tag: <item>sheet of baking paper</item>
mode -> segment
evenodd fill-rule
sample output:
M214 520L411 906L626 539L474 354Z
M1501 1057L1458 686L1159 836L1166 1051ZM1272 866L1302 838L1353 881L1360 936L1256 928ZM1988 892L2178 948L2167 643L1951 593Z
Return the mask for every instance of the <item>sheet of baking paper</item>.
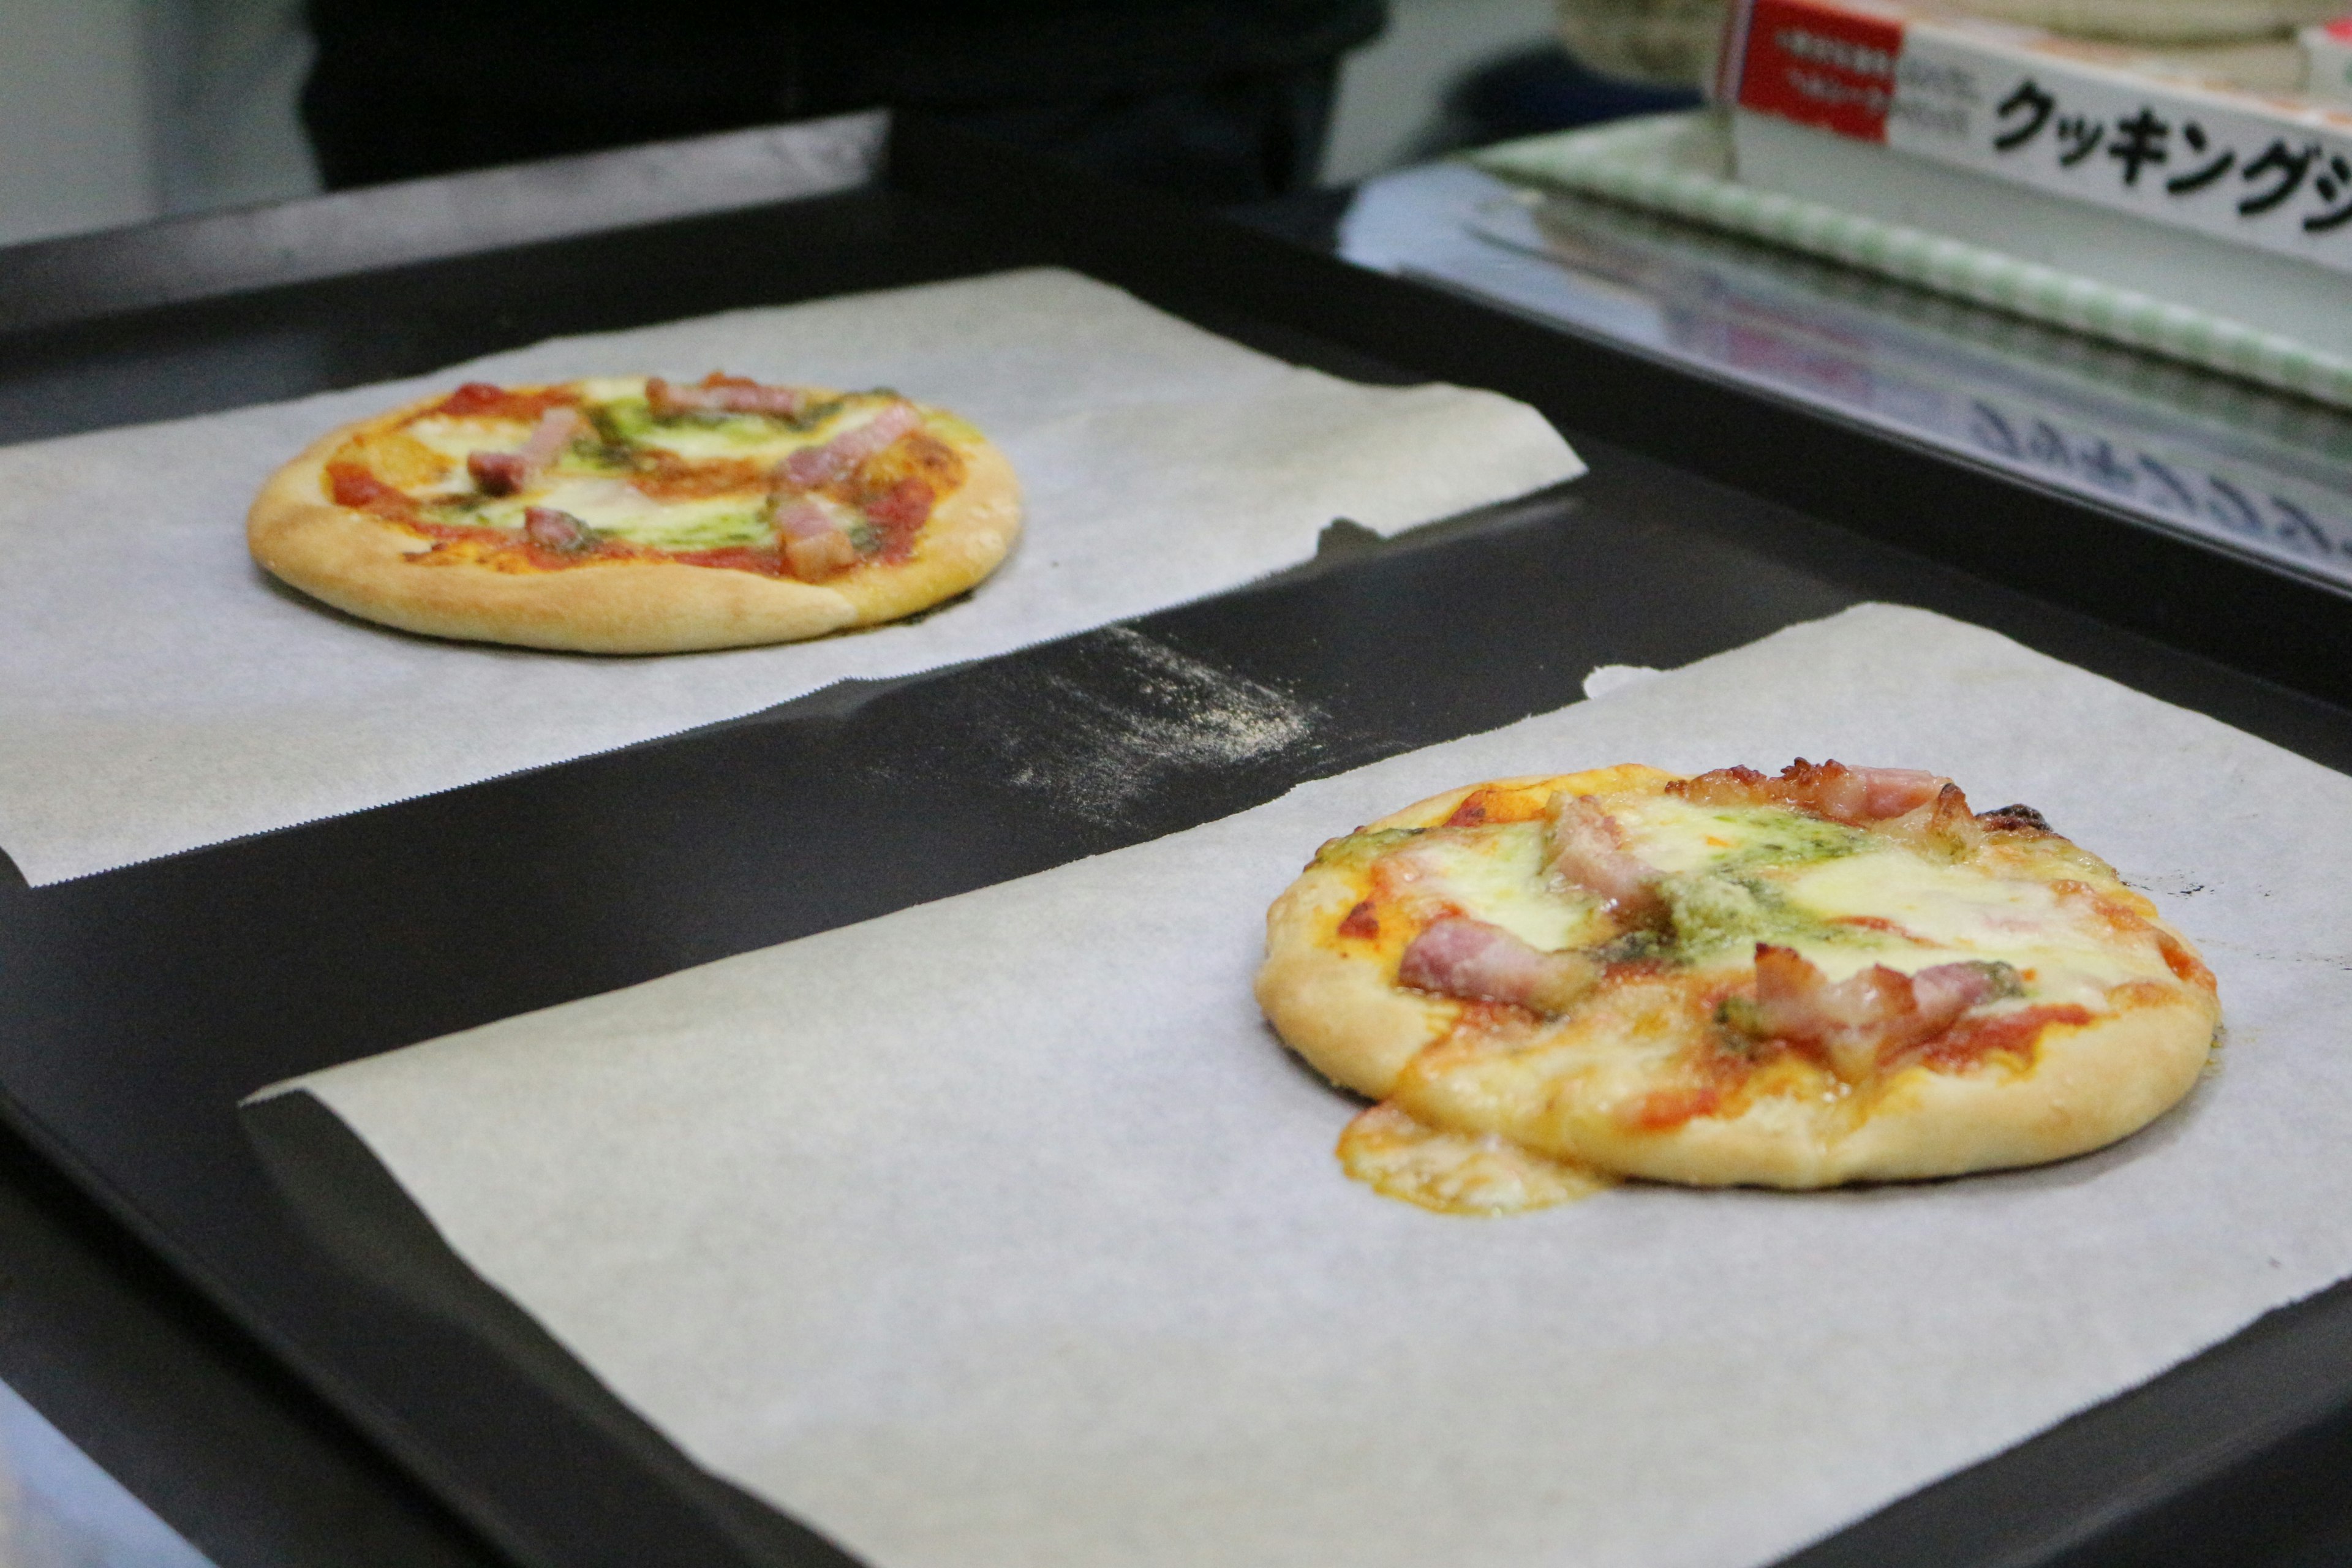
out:
M1389 532L1575 477L1582 464L1534 410L1492 394L1445 386L1370 388L1284 363L1169 317L1106 285L1059 270L1032 270L539 344L419 378L213 416L0 449L0 846L36 885L493 777L744 714L848 678L897 676L1010 649L1226 589L1306 558L1336 516ZM766 379L858 388L884 384L964 415L1004 447L1024 481L1028 531L1009 563L969 599L916 624L784 647L622 660L445 643L378 628L327 610L268 580L247 557L243 519L265 478L327 429L468 378L514 383L638 370L693 378L714 367Z
M1011 1564L1737 1565L1764 1563L2135 1384L2352 1269L2351 848L2352 781L2225 727L1926 612L1869 605L1549 715L1313 784L1247 814L1097 859L323 1073L307 1082L369 1142L459 1252L694 1458L887 1568ZM1637 1186L1509 1220L1443 1217L1379 1197L1340 1175L1331 1148L1354 1107L1284 1056L1250 1001L1264 910L1322 838L1454 784L1641 759L1685 770L1802 755L1955 770L1979 806L2024 801L2109 857L2203 945L2229 1017L2221 1066L2182 1107L2124 1145L2055 1167L1929 1184L1799 1195Z

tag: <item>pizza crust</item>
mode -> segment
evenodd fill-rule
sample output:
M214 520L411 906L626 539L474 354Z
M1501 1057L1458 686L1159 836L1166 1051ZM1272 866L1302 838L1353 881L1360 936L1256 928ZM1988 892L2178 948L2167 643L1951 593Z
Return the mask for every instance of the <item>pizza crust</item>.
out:
M1853 1103L1759 1094L1738 1115L1698 1115L1670 1129L1644 1131L1612 1114L1613 1106L1564 1095L1536 1104L1495 1092L1474 1072L1417 1071L1409 1061L1383 1096L1433 1126L1476 1124L1543 1153L1634 1177L1694 1185L1747 1184L1805 1190L1859 1182L1931 1178L2049 1163L2102 1148L2141 1129L2188 1094L2204 1068L2220 1015L2210 993L2198 992L2168 1005L2145 1006L2081 1026L2051 1025L2037 1040L2031 1067L2020 1071L1996 1063L1957 1075L1914 1065L1858 1093Z
M1008 553L1021 528L1020 489L1011 465L991 442L954 441L966 479L929 514L912 561L895 565L860 564L821 584L732 569L646 561L596 563L551 571L509 572L468 563L421 566L409 558L428 552L431 542L366 512L327 500L326 465L347 443L389 431L443 401L438 395L329 432L276 473L263 488L247 516L248 546L257 562L278 579L330 605L371 621L425 635L558 650L613 654L681 652L794 641L901 618L962 594L991 574Z
M2140 1129L2186 1097L2205 1067L2221 1014L2210 986L2187 982L2084 1025L2046 1025L2022 1067L1999 1058L1957 1072L1914 1064L1833 1096L1770 1093L1763 1083L1727 1110L1654 1130L1622 1113L1629 1097L1653 1086L1635 1061L1575 1054L1580 1012L1548 1026L1528 1016L1517 1034L1456 1034L1456 1022L1483 1005L1412 990L1395 982L1400 937L1371 942L1339 940L1334 929L1362 895L1361 877L1347 868L1312 864L1272 906L1255 995L1284 1042L1337 1085L1396 1106L1433 1128L1498 1134L1532 1151L1617 1174L1687 1184L1815 1188L1855 1182L1937 1177L2061 1160L2109 1144ZM1608 793L1673 777L1647 768L1615 768L1550 780L1520 778L1450 791L1368 825L1368 829L1442 825L1474 791L1549 785L1574 794Z

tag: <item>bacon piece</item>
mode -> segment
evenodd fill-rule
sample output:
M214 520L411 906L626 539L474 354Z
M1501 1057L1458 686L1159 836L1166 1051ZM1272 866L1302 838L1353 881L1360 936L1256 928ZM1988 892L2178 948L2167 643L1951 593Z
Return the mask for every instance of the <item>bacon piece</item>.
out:
M1832 820L1855 825L1899 816L1935 801L1948 781L1937 774L1913 769L1853 767L1832 761L1817 765L1799 758L1774 779L1744 766L1717 770L1668 785L1669 791L1701 805L1774 805L1805 811Z
M593 547L595 538L593 531L580 519L568 512L548 507L533 506L525 510L522 531L530 543L561 553L580 553Z
M753 380L712 372L698 385L677 386L659 377L649 377L645 386L649 410L657 420L695 413L746 414L786 419L796 417L809 405L809 395L800 389L763 384Z
M902 401L889 405L872 419L822 444L793 451L778 468L779 477L802 489L814 489L846 476L868 458L881 452L921 425L921 416L911 405Z
M2021 832L2047 835L2053 831L2045 816L2035 808L2021 803L1996 808L1979 814L1978 820L1987 829L2000 831Z
M521 447L513 453L478 451L468 454L467 468L479 489L493 496L511 495L526 488L562 455L571 443L588 428L587 422L575 407L559 406L544 411Z
M893 562L904 561L911 554L915 539L930 516L935 499L933 489L924 480L912 477L898 480L885 493L867 501L863 510L880 537L880 558Z
M1957 858L1973 854L1983 844L1985 829L1969 806L1964 794L1957 784L1945 782L1928 811L1924 831L1928 838Z
M1879 964L1832 984L1819 967L1791 948L1759 942L1756 948L1757 993L1752 1002L1738 997L1726 1005L1725 1021L1753 1038L1782 1040L1820 1052L1841 1079L1858 1082L1897 1052L1944 1033L1977 1003L2018 993L2018 976L2007 964L1967 962L1936 965L1910 976Z
M479 489L491 496L511 495L526 487L530 478L529 467L519 454L482 450L469 453L467 460L467 471Z
M1628 921L1643 921L1664 911L1657 888L1660 873L1624 849L1622 826L1588 795L1555 795L1548 810L1547 837L1553 868L1566 879L1599 896L1611 912Z
M1400 983L1445 995L1509 1004L1549 1015L1563 1012L1599 980L1602 969L1598 962L1584 952L1542 952L1503 928L1470 918L1455 916L1437 920L1414 937L1400 957Z
M1987 831L1986 824L1972 812L1963 792L1956 784L1943 782L1931 803L1875 825L1878 831L1925 854L1958 860L1965 858L1982 848Z
M774 513L783 556L793 575L804 581L816 582L856 563L859 557L854 541L837 521L815 504L803 499L781 503Z
M1851 775L1861 777L1864 788L1862 819L1882 819L1898 816L1937 799L1941 792L1948 790L1958 796L1958 789L1943 777L1923 770L1866 767L1844 770ZM1833 763L1823 765L1822 772L1843 765Z
M519 454L534 471L542 470L554 463L575 439L588 429L588 422L576 407L551 408L542 415Z

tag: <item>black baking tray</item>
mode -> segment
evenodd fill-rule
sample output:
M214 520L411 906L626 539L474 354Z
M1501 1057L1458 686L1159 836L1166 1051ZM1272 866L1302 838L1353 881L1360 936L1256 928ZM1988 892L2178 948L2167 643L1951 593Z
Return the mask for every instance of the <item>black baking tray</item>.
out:
M1306 247L907 121L892 128L886 174L832 194L472 252L247 288L228 267L192 298L141 273L169 249L126 238L109 286L0 316L1 441L382 380L548 336L1040 263L1073 266L1254 347L1366 381L1454 380L1504 390L1546 411L1592 465L1583 480L1385 542L1336 521L1316 560L1265 584L1016 654L879 686L849 686L685 736L40 889L0 884L0 1117L186 1285L185 1314L217 1314L390 1462L373 1484L394 1510L450 1509L479 1536L451 1552L534 1564L772 1564L845 1562L824 1540L689 1464L456 1258L341 1124L300 1095L240 1114L239 1100L274 1080L1026 873L1231 814L1308 778L1574 701L1596 663L1680 664L1869 597L1928 605L2352 771L2352 602L2059 494L1613 347L1346 267ZM2295 1560L2352 1543L2336 1478L2352 1452L2352 1290L2285 1310L2168 1375L1888 1509L1791 1560L1807 1566ZM1110 803L1084 784L1140 721L1181 727L1190 700L1169 668L1265 688L1314 716L1296 742L1241 766L1163 761ZM47 250L34 268L0 255L0 295L72 272Z

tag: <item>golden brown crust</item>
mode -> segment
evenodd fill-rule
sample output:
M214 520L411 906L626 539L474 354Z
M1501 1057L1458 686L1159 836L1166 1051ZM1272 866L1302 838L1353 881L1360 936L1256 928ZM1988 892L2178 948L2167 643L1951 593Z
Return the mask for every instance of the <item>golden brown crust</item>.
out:
M1695 1116L1668 1128L1644 1129L1621 1114L1623 1100L1602 1094L1528 1095L1536 1083L1550 1089L1559 1080L1517 1073L1496 1082L1444 1062L1424 1076L1408 1064L1386 1096L1432 1125L1459 1127L1468 1121L1546 1154L1574 1159L1628 1176L1698 1185L1750 1184L1804 1190L1864 1181L1929 1178L2047 1163L2095 1150L2137 1131L2187 1095L2205 1065L2220 1015L2213 994L2184 984L2172 999L2075 1026L2054 1022L2042 1030L2027 1068L1995 1064L1960 1074L1912 1066L1851 1099L1830 1100L1811 1095L1756 1093L1734 1113Z
M1373 1100L1387 1098L1409 1063L1424 1048L1445 1035L1462 1010L1459 1003L1398 986L1389 977L1394 967L1333 946L1328 934L1360 897L1353 880L1337 870L1311 866L1275 903L1268 912L1266 954L1254 985L1257 1002L1287 1046L1333 1082Z
M1556 1022L1412 989L1395 980L1407 930L1349 937L1337 930L1367 890L1360 865L1312 864L1269 910L1267 953L1255 993L1284 1042L1334 1081L1370 1098L1389 1100L1433 1128L1499 1134L1534 1151L1621 1174L1685 1184L1818 1187L1856 1181L1934 1177L2064 1159L2128 1136L2179 1100L2198 1080L2220 1018L2219 1001L2184 942L2093 858L2066 849L2068 876L2105 878L2094 890L2139 916L2184 954L2173 978L2140 982L2131 997L2083 1023L2052 1020L2023 1048L1954 1071L1916 1061L1853 1087L1793 1062L1777 1079L1766 1068L1702 1113L1656 1120L1637 1113L1662 1085L1687 1084L1687 1063L1629 1042L1685 1038L1715 1005L1679 976L1638 974L1609 985ZM1444 823L1476 792L1554 788L1581 795L1662 785L1674 775L1634 767L1467 786L1415 804L1369 827L1426 827Z
M258 564L297 589L360 617L425 635L569 651L613 654L667 653L793 641L904 617L969 590L1001 564L1020 531L1018 480L1000 450L983 440L958 441L966 481L933 509L912 560L898 564L866 563L819 584L737 570L658 561L602 562L553 571L508 572L469 562L421 567L410 558L430 550L431 542L363 510L333 504L328 498L326 465L346 444L387 433L442 401L438 395L329 432L271 477L248 512L248 545Z

